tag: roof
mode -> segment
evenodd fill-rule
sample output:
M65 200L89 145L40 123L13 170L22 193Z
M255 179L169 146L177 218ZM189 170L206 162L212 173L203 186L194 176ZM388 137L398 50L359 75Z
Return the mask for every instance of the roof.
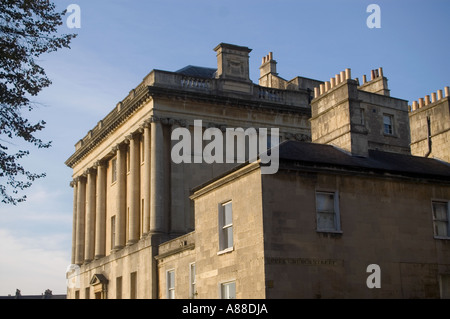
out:
M420 177L425 177L443 180L450 183L450 164L436 159L401 154L375 150L369 150L369 157L354 156L333 146L329 145L292 141L287 141L279 144L279 153L280 161L291 162L298 162L308 166L312 165L317 166L337 167L355 170L370 171L376 173L389 173L401 175Z
M202 67L189 65L175 72L181 74L194 77L207 78L214 78L217 69L212 68Z

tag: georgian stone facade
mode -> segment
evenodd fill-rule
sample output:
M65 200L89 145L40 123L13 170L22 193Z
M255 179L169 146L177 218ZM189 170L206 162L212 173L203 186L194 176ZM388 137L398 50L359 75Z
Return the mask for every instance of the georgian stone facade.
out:
M249 48L222 43L215 48L218 64L217 69L189 66L176 72L152 70L137 87L75 145L75 152L65 163L73 169L73 226L72 263L79 266L79 284L68 289L68 298L168 298L173 284L176 297L219 298L222 285L226 295L233 293L242 298L291 297L311 297L306 294L290 294L290 287L273 294L268 288L290 284L267 273L273 253L267 254L267 244L266 217L271 215L269 223L285 223L285 216L264 211L272 196L266 185L258 172L259 164L235 170L236 164L174 163L171 159L171 150L176 142L171 139L172 132L179 127L187 128L194 136L195 120L202 120L203 129L214 127L223 131L227 128L280 128L280 141L311 142L334 145L355 156L367 157L374 151L386 151L410 156L410 126L416 128L419 116L412 112L409 117L407 101L392 98L381 69L372 71L371 81L352 79L349 68L326 82L300 77L288 81L278 76L272 53L263 58L258 86L249 79ZM240 225L233 236L235 246L233 250L217 253L217 206L228 199L239 198L234 223ZM305 191L287 181L276 189L282 193L284 186L301 194ZM200 185L207 185L208 193L193 195L192 190ZM414 137L411 147L414 152L421 141ZM191 266L195 265L197 283L192 281ZM338 296L329 289L323 296ZM448 93L438 103L448 103ZM447 189L439 195L448 200ZM281 242L277 248L291 249ZM174 278L167 274L175 269ZM214 183L218 178L221 182L220 187ZM287 201L279 205L295 205Z

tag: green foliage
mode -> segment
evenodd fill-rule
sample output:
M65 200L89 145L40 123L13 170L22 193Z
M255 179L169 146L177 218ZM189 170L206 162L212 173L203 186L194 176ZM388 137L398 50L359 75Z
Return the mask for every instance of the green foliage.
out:
M18 195L21 191L31 186L33 181L46 175L45 173L37 174L29 172L19 163L20 159L30 154L28 150L22 150L12 153L7 145L12 144L14 139L19 139L33 145L38 148L47 148L51 147L51 142L45 142L35 136L35 133L44 129L46 122L31 123L23 115L24 110L32 111L34 104L29 99L37 94L44 88L51 84L43 68L36 63L36 59L45 53L54 52L61 48L69 48L70 41L77 35L71 34L58 35L57 28L62 25L65 12L56 12L54 4L47 0L1 0L0 5L0 199L3 203L15 205L25 200L26 196Z

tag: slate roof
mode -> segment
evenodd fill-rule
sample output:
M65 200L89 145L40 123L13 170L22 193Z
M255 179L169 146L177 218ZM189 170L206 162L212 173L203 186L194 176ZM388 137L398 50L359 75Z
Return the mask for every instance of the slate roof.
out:
M189 65L177 71L174 72L189 76L203 78L214 78L217 69L202 67Z
M369 157L354 156L333 146L313 143L292 141L287 141L279 144L279 151L280 161L289 162L297 162L307 166L322 166L340 168L352 170L367 171L375 173L387 173L418 177L425 177L442 180L450 183L450 164L445 162L434 159L375 150L369 150Z

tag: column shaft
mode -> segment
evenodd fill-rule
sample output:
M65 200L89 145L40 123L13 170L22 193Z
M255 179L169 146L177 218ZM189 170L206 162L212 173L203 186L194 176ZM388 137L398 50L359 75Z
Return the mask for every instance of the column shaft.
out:
M75 264L76 254L76 241L77 227L76 229L77 223L77 182L73 181L71 185L73 188L73 212L72 241L72 249L71 260L71 264Z
M157 121L153 121L151 124L151 188L150 203L151 207L150 220L150 233L161 233L164 229L164 200L163 196L164 182L164 167L163 163L164 157L164 151L163 128L161 122Z
M76 253L75 264L81 265L84 261L85 239L85 207L86 185L86 178L81 175L78 179L77 192L78 190L77 199L77 208L76 243Z
M144 156L143 186L143 234L147 234L150 230L150 195L151 183L150 179L151 171L151 140L150 123L146 123L144 126L144 150L143 148Z
M140 212L140 154L139 150L140 144L140 135L134 134L130 139L130 185L129 183L130 188L129 219L129 226L128 230L129 232L128 245L135 243L139 240Z
M85 262L89 262L94 259L95 245L95 235L96 195L96 179L95 177L96 173L94 169L89 169L87 175L87 186L86 195L87 199L86 208L86 217L85 238L86 242L85 249Z
M95 259L101 258L105 256L106 248L106 163L100 162L97 167L97 183L96 188L97 192L96 201L96 213L95 250Z
M185 229L184 204L184 164L182 163L176 164L170 160L170 194L170 233L175 234L180 234L184 233ZM172 130L178 129L179 125L177 124L172 124ZM171 150L177 142L178 141L171 141Z
M126 169L126 148L120 145L117 151L117 205L116 218L116 222L115 245L114 250L119 250L125 246L126 234Z

